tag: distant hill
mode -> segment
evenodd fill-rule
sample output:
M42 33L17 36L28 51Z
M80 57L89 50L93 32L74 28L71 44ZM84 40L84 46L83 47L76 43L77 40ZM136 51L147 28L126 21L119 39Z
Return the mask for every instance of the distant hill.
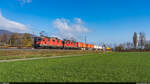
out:
M7 33L8 35L12 35L14 33L7 30L0 30L0 35L4 34L2 33Z
M9 35L7 36L11 36L14 32L13 32L6 30L1 30L0 28L0 35L4 34L2 33L7 33ZM20 36L24 34L25 33L18 33ZM33 36L32 33L31 35ZM34 34L34 36L35 36L35 35Z

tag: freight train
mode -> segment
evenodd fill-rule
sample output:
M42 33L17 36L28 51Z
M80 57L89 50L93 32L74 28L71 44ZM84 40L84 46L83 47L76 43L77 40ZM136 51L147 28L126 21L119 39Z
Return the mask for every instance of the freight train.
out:
M91 44L87 44L82 42L78 42L69 40L62 40L58 38L54 37L34 37L34 48L37 49L73 49L88 50L105 50L100 46L99 46Z

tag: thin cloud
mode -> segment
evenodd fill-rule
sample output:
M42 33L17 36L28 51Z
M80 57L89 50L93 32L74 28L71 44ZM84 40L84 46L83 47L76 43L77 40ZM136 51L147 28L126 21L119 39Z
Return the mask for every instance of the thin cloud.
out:
M19 1L21 5L23 5L27 3L28 3L28 4L32 2L32 0L17 0Z
M2 16L1 12L0 14L0 29L7 30L14 32L27 32L29 29L23 24L10 20Z
M74 18L74 19L77 23L82 24L84 22L79 18Z
M84 22L79 18L74 18L74 22L71 22L70 20L62 18L58 18L53 22L54 28L56 28L58 30L59 34L58 38L59 37L60 37L64 39L74 40L75 39L79 39L77 38L81 36L81 34L89 32L88 28L86 28L82 23Z

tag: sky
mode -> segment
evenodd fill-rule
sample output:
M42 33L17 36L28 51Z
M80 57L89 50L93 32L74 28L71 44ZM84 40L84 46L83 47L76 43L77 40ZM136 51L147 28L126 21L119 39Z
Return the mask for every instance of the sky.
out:
M102 42L100 43L105 43L109 44L110 43L114 44L115 43L117 44L127 42L132 42L133 33L135 32L139 33L140 32L145 32L147 40L150 40L150 32L149 34L150 28L150 1L148 0L0 0L0 29L11 30L9 31L18 32L28 32L36 34L39 34L40 31L44 31L46 32L48 36L56 36L60 38L76 39L80 41L84 41L86 35L86 38L87 42L96 44Z

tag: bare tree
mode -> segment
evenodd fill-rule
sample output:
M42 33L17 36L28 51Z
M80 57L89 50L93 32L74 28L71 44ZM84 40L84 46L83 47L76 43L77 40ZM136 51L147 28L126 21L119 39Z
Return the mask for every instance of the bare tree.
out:
M150 41L146 41L146 42L144 46L145 49L150 49Z
M18 33L15 33L11 35L10 38L10 42L11 46L16 46L14 47L18 46L18 41L19 37Z
M1 37L1 40L4 45L8 44L8 39L9 41L8 37L8 34L7 33L3 33Z
M119 44L121 45L115 47L116 52L117 51L121 51L125 49L124 48L123 44Z
M138 40L137 34L138 33L134 32L133 40L134 48L137 48L137 44Z
M22 36L22 45L25 47L31 47L33 42L32 43L33 39L32 41L32 35L27 33L23 33L25 34Z
M145 33L144 32L140 32L139 40L140 42L141 49L144 47L146 39L145 37Z
M127 42L126 45L127 45L127 49L130 49L131 48L130 43L131 42Z

